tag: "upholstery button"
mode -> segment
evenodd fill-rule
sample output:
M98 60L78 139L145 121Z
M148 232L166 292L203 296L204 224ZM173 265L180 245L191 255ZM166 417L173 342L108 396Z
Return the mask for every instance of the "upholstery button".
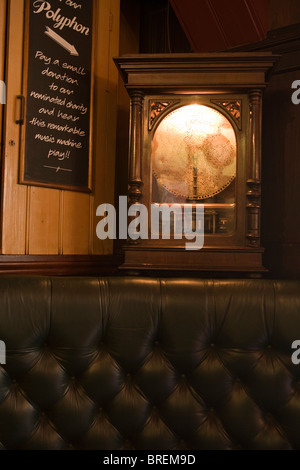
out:
M274 423L274 419L271 413L266 413L265 416L265 421L270 425L272 425Z
M185 374L181 374L181 378L184 379L185 379L186 375Z
M212 348L215 347L215 343L211 343L210 345Z
M267 347L269 349L273 348L272 347L271 344L268 344Z

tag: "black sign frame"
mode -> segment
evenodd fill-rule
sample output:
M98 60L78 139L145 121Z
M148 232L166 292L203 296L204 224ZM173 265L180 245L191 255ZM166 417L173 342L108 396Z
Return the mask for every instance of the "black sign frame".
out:
M24 113L24 122L21 132L21 142L19 184L85 192L92 192L92 155L93 121L94 69L95 26L95 0L47 0L25 0L25 30L23 94L25 98Z

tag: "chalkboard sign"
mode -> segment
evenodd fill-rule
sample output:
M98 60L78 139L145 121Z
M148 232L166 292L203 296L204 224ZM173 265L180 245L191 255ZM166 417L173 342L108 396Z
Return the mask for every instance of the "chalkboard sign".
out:
M93 45L93 0L51 0L47 1L37 0L27 0L27 60L25 74L25 115L23 141L20 170L20 183L83 191L91 191L91 120Z

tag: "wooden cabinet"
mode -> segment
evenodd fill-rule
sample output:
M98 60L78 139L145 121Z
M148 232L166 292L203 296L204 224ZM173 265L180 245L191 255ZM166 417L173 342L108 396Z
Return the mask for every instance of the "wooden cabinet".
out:
M128 185L129 215L137 214L145 227L131 236L130 232L131 216L128 227L128 241L124 248L125 260L122 269L155 270L184 270L242 272L259 273L265 271L262 261L263 249L260 238L261 192L261 142L262 92L267 85L268 75L278 58L269 53L216 53L212 54L159 54L122 56L115 60L131 100L131 118ZM167 205L171 212L168 222L171 227L168 237L163 232L163 214L155 234L152 214L158 205L163 212ZM204 236L203 246L187 248L186 239L197 233ZM191 229L188 237L184 224L186 207L191 209ZM143 208L147 211L147 223L141 220ZM203 217L197 221L197 213L202 207ZM179 231L175 227L180 220Z

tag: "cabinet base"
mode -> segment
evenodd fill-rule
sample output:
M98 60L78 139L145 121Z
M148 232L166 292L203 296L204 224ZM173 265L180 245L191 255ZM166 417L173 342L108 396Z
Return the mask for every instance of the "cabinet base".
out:
M261 273L268 272L262 263L262 256L264 251L261 247L256 249L250 248L239 248L229 249L211 248L213 249L204 248L200 251L187 251L172 249L148 248L135 246L131 247L124 247L124 263L120 265L119 269L133 271L153 270L166 271L190 271L223 272L234 272Z

